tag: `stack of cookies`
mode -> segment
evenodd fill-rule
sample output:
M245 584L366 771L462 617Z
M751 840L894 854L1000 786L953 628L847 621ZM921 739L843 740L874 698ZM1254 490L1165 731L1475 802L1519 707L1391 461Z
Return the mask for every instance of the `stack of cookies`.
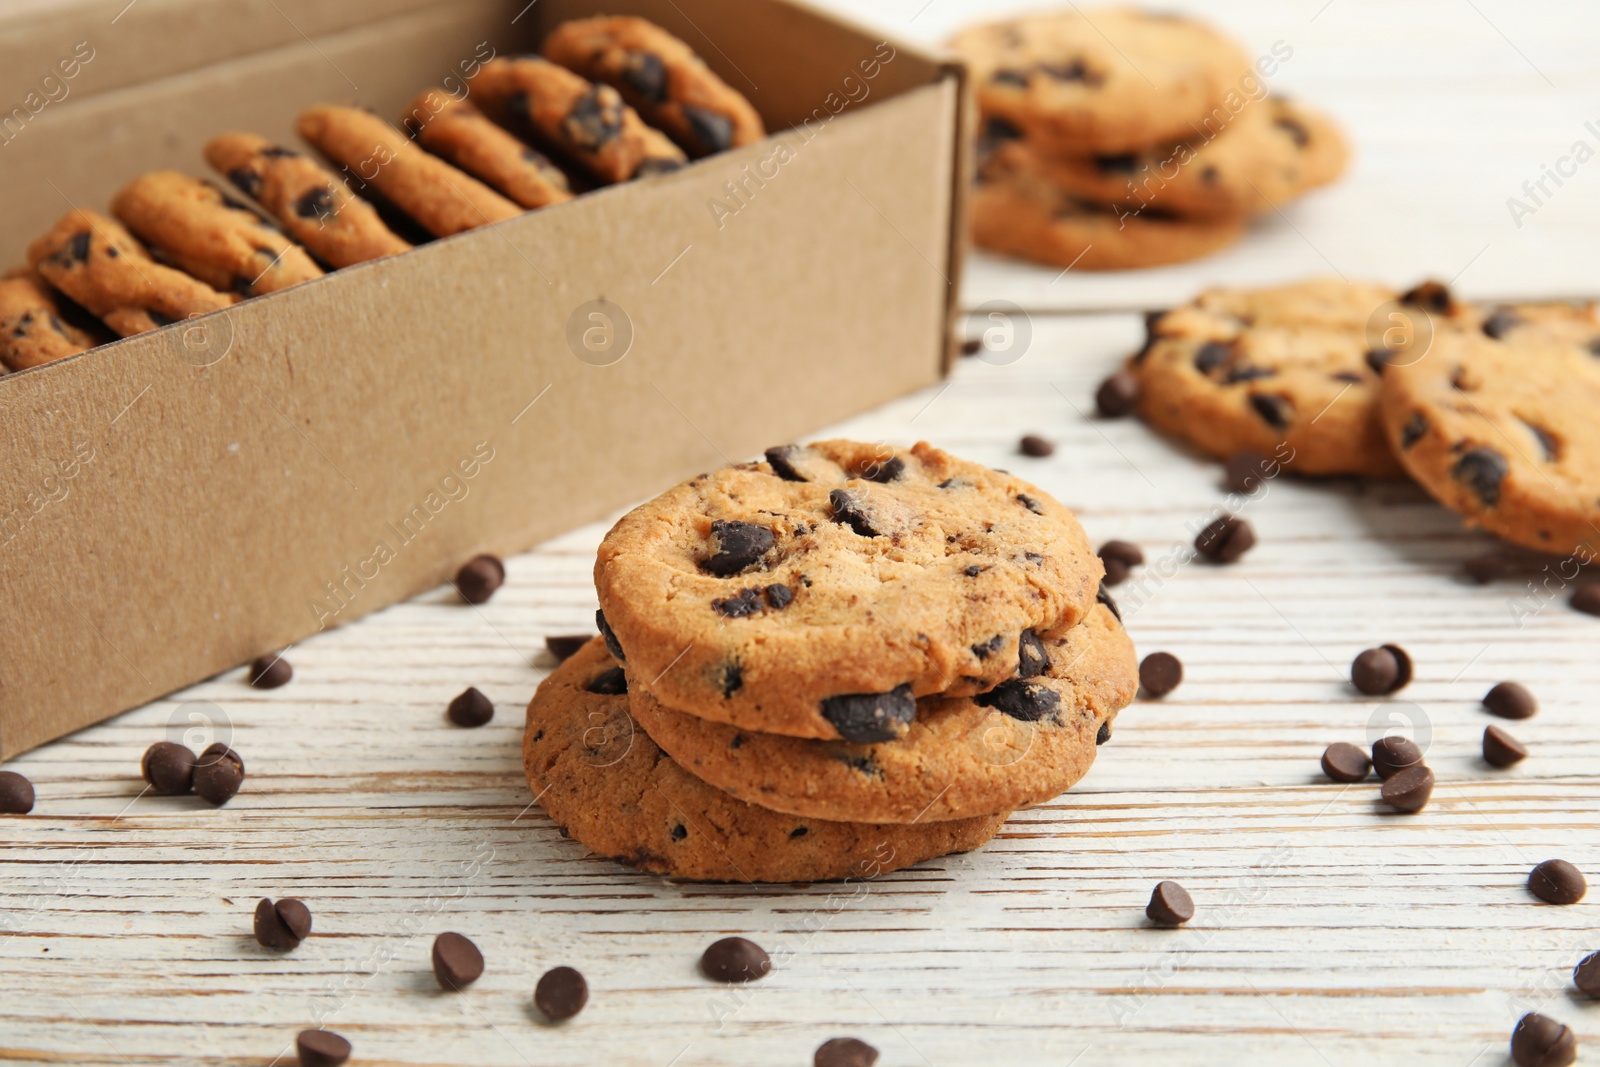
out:
M1057 266L1091 270L1147 267L1195 259L1230 245L1241 236L1248 220L1338 177L1346 164L1347 148L1335 125L1312 109L1267 95L1265 82L1293 52L1282 42L1253 63L1234 42L1204 24L1183 17L1124 8L1082 10L1072 7L975 27L951 42L970 66L980 113L977 181L972 210L974 239L979 246Z
M1304 475L1410 476L1441 503L1507 541L1588 564L1600 556L1600 422L1600 310L1593 304L1556 303L1487 307L1458 300L1441 284L1429 281L1403 293L1374 283L1322 278L1263 290L1209 290L1185 306L1147 317L1147 343L1100 389L1099 406L1109 416L1136 410L1150 424L1240 468L1235 488L1249 489L1249 477L1270 477L1280 469Z
M649 871L695 880L794 881L869 876L984 843L1013 810L1052 799L1084 775L1138 686L1134 649L1101 585L1103 569L1073 514L1034 486L920 443L909 450L837 440L768 450L764 459L698 476L629 513L608 533L595 569L601 634L543 682L529 707L524 762L534 793L555 822L596 852Z
M698 158L760 140L766 134L760 114L681 41L643 18L601 16L561 24L543 42L544 57L474 59L464 66L465 83L421 92L397 126L368 111L348 106L314 106L298 116L298 133L329 163L247 132L225 133L205 145L205 160L254 204L237 201L205 180L169 170L144 174L118 192L110 216L74 209L28 249L29 266L0 278L0 372L24 370L322 276L325 272L405 251L417 244L574 199L585 190L673 171Z

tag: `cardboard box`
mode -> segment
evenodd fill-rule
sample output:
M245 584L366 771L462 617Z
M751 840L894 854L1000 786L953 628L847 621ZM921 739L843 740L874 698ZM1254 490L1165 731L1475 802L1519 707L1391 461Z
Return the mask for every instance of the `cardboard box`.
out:
M513 553L709 467L739 460L940 378L947 366L960 263L967 121L961 69L785 0L350 0L241 5L221 0L35 0L0 20L0 182L8 207L0 218L0 266L21 261L25 245L71 205L102 209L119 186L149 168L208 175L199 148L216 133L244 128L294 144L293 116L315 102L358 101L396 119L415 94L484 54L531 51L555 22L597 11L644 14L680 35L758 106L774 134L766 142L699 162L679 173L604 190L21 374L0 377L0 759L437 585L476 552Z

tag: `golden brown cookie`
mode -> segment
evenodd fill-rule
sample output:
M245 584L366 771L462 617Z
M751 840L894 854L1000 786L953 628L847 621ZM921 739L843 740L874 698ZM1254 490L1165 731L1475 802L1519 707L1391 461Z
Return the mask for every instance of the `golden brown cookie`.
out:
M308 253L255 213L208 183L171 170L144 174L124 187L112 201L112 213L146 244L171 263L220 291L229 291L245 297L279 290L323 275Z
M204 149L207 162L274 216L289 234L322 261L337 269L405 251L413 246L392 232L371 205L352 195L340 178L309 157L249 133L229 133L211 140Z
M156 262L132 235L115 221L92 211L76 210L61 217L49 233L33 242L28 249L29 262L45 280L102 320L111 330L124 337L151 330L195 315L218 310L236 303L235 295L219 292L189 275Z
M17 271L0 280L0 364L10 371L24 370L88 350L99 342L91 334L68 321L55 293L30 271Z
M1206 291L1189 304L1151 319L1149 342L1128 364L1139 385L1139 414L1156 428L1223 459L1249 449L1276 456L1289 471L1310 475L1360 475L1389 478L1403 475L1384 437L1377 410L1378 381L1372 344L1374 323L1388 321L1383 309L1394 307L1400 294L1381 286L1329 278L1264 289Z
M1058 267L1079 270L1114 270L1158 266L1198 259L1234 244L1245 233L1243 219L1183 219L1154 210L1111 210L1068 195L1040 172L1018 168L1017 161L994 157L983 168L969 203L973 240L979 247Z
M318 106L302 112L297 121L297 132L327 157L342 165L363 190L368 186L433 235L443 237L521 215L523 209L464 172L422 150L381 117L356 107Z
M646 122L664 131L694 159L752 143L766 136L762 119L750 102L713 72L686 43L642 17L600 16L563 23L546 38L542 50L548 59L592 81L612 85Z
M559 157L577 164L601 183L610 184L681 168L688 160L663 133L648 126L610 85L594 84L560 66L536 57L522 57L513 59L497 58L482 66L469 83L473 98L488 117L536 144L547 147Z
M528 709L523 751L525 770L536 800L563 831L598 854L649 872L694 880L736 882L782 882L869 878L941 855L972 850L991 839L1007 815L907 825L816 820L777 813L727 796L682 769L663 753L630 716L623 672L598 638L557 668L539 687Z
M1311 108L1274 98L1251 103L1218 132L1207 132L1181 143L1110 155L1052 156L1021 136L1021 131L1000 119L986 124L983 145L1013 167L1038 172L1068 195L1102 205L1149 210L1195 219L1226 219L1261 213L1336 179L1347 165L1348 148L1335 123Z
M1201 22L1181 16L1123 8L1083 8L1072 6L979 26L960 33L950 44L969 62L982 115L1007 121L1049 151L1058 154L1132 153L1153 144L1168 144L1188 139L1218 115L1227 116L1261 87L1249 59L1234 42Z
M974 695L1018 674L1022 634L1077 624L1095 604L1103 568L1072 513L1031 484L919 443L910 449L837 440L768 450L766 461L725 468L684 482L621 518L600 545L594 576L606 631L655 697L676 710L762 732L870 743L904 735L916 711L915 698L932 693Z
M418 96L404 121L405 128L422 146L483 181L526 209L535 209L570 200L573 196L567 176L539 150L525 144L483 115L477 108L440 90L430 89Z
M877 744L852 744L752 732L669 709L644 690L636 673L629 675L630 706L637 721L679 766L736 798L805 817L908 823L956 819L1029 807L1060 795L1087 773L1118 712L1132 701L1140 683L1133 645L1110 609L1097 606L1084 622L1068 630L1031 641L1031 676L1014 678L975 698L923 697L906 737Z

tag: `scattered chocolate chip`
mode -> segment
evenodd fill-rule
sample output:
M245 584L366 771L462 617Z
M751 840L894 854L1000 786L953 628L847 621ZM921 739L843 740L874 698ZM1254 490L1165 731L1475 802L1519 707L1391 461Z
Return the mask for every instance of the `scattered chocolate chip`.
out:
M437 936L432 947L432 966L435 977L440 987L445 990L460 991L480 977L484 970L484 961L481 952L472 941L459 933L446 932Z
M902 685L889 692L877 694L845 694L826 698L821 702L822 714L833 725L844 740L859 743L873 743L895 739L903 735L909 723L915 718L916 704L909 685Z
M219 742L211 745L203 751L196 762L193 779L193 791L214 806L227 803L239 790L245 777L245 768L242 759L228 746Z
M858 1039L849 1037L838 1037L827 1040L815 1050L812 1067L874 1067L880 1055L876 1048Z
M255 940L265 948L288 950L296 948L310 933L312 924L311 913L303 902L293 899L284 899L276 903L265 897L258 902L254 912L253 929Z
M1587 614L1600 616L1600 582L1591 581L1579 586L1570 600L1571 607L1580 612Z
M31 812L35 802L35 793L32 783L23 775L10 771L0 771L0 814L22 815Z
M1055 446L1053 442L1043 437L1035 435L1025 435L1020 439L1019 450L1023 455L1036 458L1042 458L1050 456L1055 452Z
M1527 884L1529 891L1542 900L1555 905L1570 905L1581 901L1586 893L1587 885L1584 875L1569 862L1558 859L1551 859L1538 864L1530 873Z
M1448 288L1443 284L1433 281L1426 281L1405 293L1401 298L1402 303L1418 307L1439 314L1450 314L1455 310L1456 304Z
M483 554L472 559L459 570L455 582L462 599L469 604L483 604L504 584L505 572L503 563L493 555Z
M1587 956L1578 964L1573 973L1574 984L1579 991L1590 998L1600 999L1600 951Z
M605 617L603 610L597 610L595 616L597 628L602 637L607 648L611 655L620 662L626 662L626 657L621 645Z
M1371 773L1372 763L1367 753L1357 746L1346 742L1338 742L1329 746L1322 755L1321 766L1324 774L1333 781L1345 783L1354 783L1366 780Z
M1096 406L1100 415L1107 418L1125 417L1137 408L1141 392L1138 379L1127 370L1119 370L1103 380L1096 393Z
M156 795L182 795L190 792L193 785L196 757L192 750L181 744L163 741L151 745L144 754L141 761L141 776Z
M764 456L776 475L785 481L802 482L809 481L795 465L794 458L804 450L797 445L787 445L766 449Z
M1181 661L1175 656L1166 652L1154 652L1144 658L1139 667L1140 684L1148 695L1158 698L1163 697L1178 687L1182 680L1183 672Z
M1399 771L1385 781L1381 790L1381 799L1396 810L1406 813L1415 813L1423 809L1430 798L1434 784L1434 774L1427 766L1418 764Z
M963 341L960 348L960 352L963 357L968 357L975 356L984 349L984 342L979 338L971 338Z
M1380 779L1387 780L1403 770L1421 764L1423 757L1421 749L1410 739L1400 735L1391 735L1381 738L1372 745L1371 753L1373 766Z
M713 610L727 618L741 618L757 614L761 609L761 596L755 589L747 588L741 590L732 597L715 599L711 603Z
M1158 883L1154 889L1146 909L1147 918L1158 924L1168 926L1182 925L1194 916L1194 905L1190 894L1178 883L1169 880Z
M701 961L701 969L708 978L719 981L733 983L753 981L766 976L771 970L770 957L762 948L744 937L728 937L716 941L704 951Z
M777 543L773 531L765 526L733 520L715 520L711 526L710 540L711 554L703 563L704 570L721 578L732 576L755 565Z
M603 671L592 680L587 687L588 692L603 695L622 695L628 692L626 675L622 667L612 667Z
M1211 341L1203 344L1197 349L1193 362L1194 366L1200 373L1209 375L1228 360L1232 352L1231 345L1224 343Z
M774 610L782 610L792 602L795 593L789 586L781 584L772 584L764 588L763 594L769 607Z
M847 525L860 536L869 537L879 536L880 532L875 528L862 503L857 495L849 491L841 489L833 489L829 497L832 521Z
M1232 515L1224 514L1204 528L1195 540L1195 549L1203 556L1217 563L1231 563L1236 561L1255 545L1256 539L1252 528L1249 523Z
M1497 309L1486 318L1482 326L1483 333L1491 339L1501 340L1505 338L1510 331L1522 322L1521 318L1514 310L1502 307Z
M1528 749L1508 733L1495 726L1491 725L1485 728L1482 743L1482 751L1485 761L1495 768L1509 767L1528 757Z
M1457 461L1452 470L1453 477L1471 489L1484 507L1493 507L1498 504L1501 494L1501 485L1508 471L1508 465L1504 456L1496 450L1488 447L1479 447L1466 452Z
M589 635L560 635L546 637L545 642L546 648L559 662L563 662L583 648L593 638Z
M1352 661L1351 676L1353 685L1361 692L1368 695L1386 695L1399 691L1411 682L1413 674L1413 665L1408 653L1398 645L1388 644L1380 647L1364 650Z
M1506 681L1497 684L1489 690L1481 702L1490 712L1502 718L1518 720L1530 718L1538 712L1538 703L1535 697L1527 688L1516 682Z
M1032 629L1022 631L1019 638L1019 658L1018 677L1024 679L1036 677L1044 673L1052 665L1042 639Z
M1119 559L1111 558L1102 560L1104 572L1102 581L1103 585L1114 587L1127 580L1131 573L1130 569L1126 563Z
M248 683L253 687L266 690L275 689L288 683L293 678L293 669L289 662L276 653L259 657L250 664L248 671Z
M588 999L588 989L586 981L580 972L570 966L559 966L548 971L539 979L534 992L534 1004L549 1021L558 1022L572 1018L584 1008Z
M450 701L447 711L449 719L458 726L467 727L477 727L485 725L492 720L495 708L491 701L475 687L470 687Z
M1575 1036L1568 1026L1539 1013L1527 1013L1518 1021L1511 1038L1511 1056L1518 1067L1567 1067L1577 1061L1577 1044Z
M1101 724L1097 732L1096 741L1096 746L1101 746L1108 742L1111 736L1111 731L1110 722L1108 721Z
M319 1029L300 1031L296 1038L296 1050L301 1067L339 1067L347 1061L351 1053L351 1046L348 1040L333 1032Z
M1294 404L1285 396L1273 394L1257 394L1250 397L1250 405L1257 415L1271 427L1281 430L1286 429L1294 419Z
M1130 542L1121 540L1111 540L1099 547L1098 554L1104 563L1114 560L1124 565L1125 569L1145 563L1145 557L1139 546Z
M979 706L992 708L1014 719L1032 722L1048 717L1057 717L1059 713L1060 695L1041 681L1016 678L1004 681L987 692L974 697L973 702Z
M1275 475L1278 463L1270 457L1258 451L1248 450L1234 455L1227 460L1224 470L1225 483L1232 491L1243 494L1252 494Z
M1479 585L1487 585L1503 577L1507 570L1506 560L1498 554L1489 554L1467 559L1463 564L1463 572Z

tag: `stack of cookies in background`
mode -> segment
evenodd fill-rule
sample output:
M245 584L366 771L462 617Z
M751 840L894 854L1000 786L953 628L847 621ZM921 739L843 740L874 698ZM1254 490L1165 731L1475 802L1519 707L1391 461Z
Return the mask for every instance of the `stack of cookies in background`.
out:
M530 704L524 750L529 783L549 816L595 852L646 870L685 878L749 882L867 877L986 842L1013 810L1052 799L1083 777L1138 685L1134 649L1101 585L1104 570L1072 513L1028 483L921 444L908 450L844 441L770 449L764 461L725 468L687 481L623 517L603 540L595 570L601 633L547 678Z
M1347 164L1347 146L1333 122L1311 109L1267 94L1267 83L1293 50L1281 41L1253 62L1239 46L1212 28L1184 17L1122 8L1083 10L1075 7L975 27L959 35L951 45L969 63L979 111L977 182L972 204L973 237L978 246L1056 266L1093 270L1155 266L1196 259L1233 244L1251 219L1337 178Z

